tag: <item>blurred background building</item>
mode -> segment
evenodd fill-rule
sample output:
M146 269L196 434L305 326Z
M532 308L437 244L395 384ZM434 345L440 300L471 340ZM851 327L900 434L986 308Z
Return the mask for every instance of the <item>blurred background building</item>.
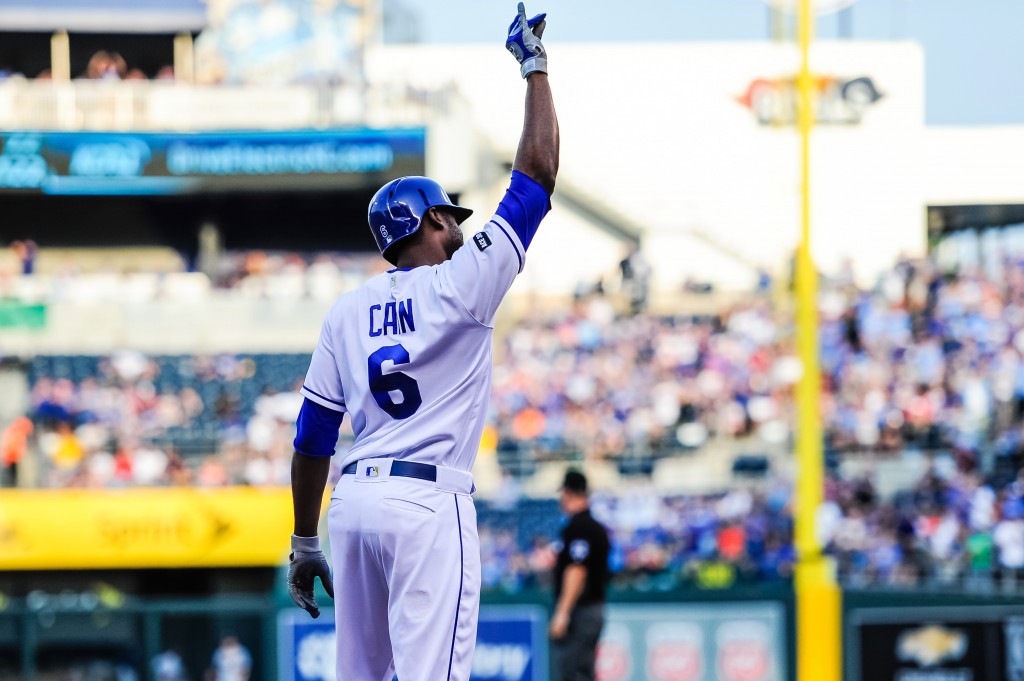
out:
M324 312L335 298L385 268L365 227L365 205L383 181L402 174L430 174L477 213L466 229L482 224L504 191L520 128L522 87L500 44L502 21L478 32L488 9L455 8L447 21L432 3L322 0L0 0L0 241L0 479L0 679L159 679L204 677L219 647L248 649L254 679L331 679L329 635L291 613L280 575L290 531L289 462L301 381ZM560 43L561 18L549 7L563 161L552 211L497 322L494 393L477 466L486 609L475 679L545 679L544 646L530 637L544 611L501 609L502 602L543 604L559 522L553 494L568 465L585 468L595 487L594 511L613 528L618 609L602 651L602 679L793 679L793 392L802 370L794 349L791 263L799 231L795 74L799 63L787 7L744 0L732 8L641 6L649 34L618 41L594 23ZM944 3L866 0L824 6L814 52L813 230L820 296L827 488L819 529L846 590L846 678L879 679L892 668L973 669L974 678L1024 679L1024 516L1024 115L960 124L932 113L933 59L955 80L927 11L951 17ZM919 664L890 644L919 625L884 609L941 605L945 636L967 635L964 649L990 651ZM758 663L732 671L720 657L737 645ZM1017 16L1008 4L987 14L989 32ZM584 8L569 7L572 20L597 22ZM984 50L984 36L948 51ZM860 655L879 636L886 655ZM673 599L675 610L636 605ZM1019 62L1003 87L1021 80Z

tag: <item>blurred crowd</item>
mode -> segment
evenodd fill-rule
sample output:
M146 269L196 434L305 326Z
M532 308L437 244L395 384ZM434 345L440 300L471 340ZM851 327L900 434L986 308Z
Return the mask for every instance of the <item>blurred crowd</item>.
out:
M759 490L737 489L720 495L664 496L648 486L594 493L591 499L591 513L609 528L612 539L611 565L616 585L647 590L670 590L686 584L709 589L729 588L735 584L787 580L793 575L793 522L789 512L790 494L787 486L776 481ZM509 506L482 503L479 514L484 589L512 591L550 587L551 573L559 547L557 543L559 512L556 503L523 502Z
M295 422L302 399L298 392L304 372L304 356L265 356L263 362L254 357L235 355L162 357L158 360L135 352L119 352L89 364L75 358L56 357L51 365L34 369L29 415L15 420L3 432L2 443L5 476L10 482L55 487L112 487L132 485L288 485ZM275 357L289 365L268 377L266 364L273 364ZM65 377L44 376L52 368ZM74 380L67 376L81 373L93 374ZM77 363L87 364L84 371L76 368Z
M99 50L91 56L84 71L76 76L76 80L125 80L130 81L144 80L175 81L174 67L166 64L154 73L148 74L139 68L130 66L123 56L115 51ZM11 68L0 67L0 81L7 79L22 79L29 77L39 80L49 80L53 77L50 69L46 69L36 74L25 74Z
M877 494L873 478L863 477L850 481L829 480L826 503L819 516L819 528L847 583L855 586L880 585L904 587L959 585L983 592L998 587L1012 592L1024 586L1024 471L1005 485L986 484L977 474L934 465L915 485L886 499Z
M499 438L498 451L512 450L516 456L541 459L571 456L587 459L659 456L700 447L713 437L734 438L758 437L770 445L786 442L792 417L791 389L801 370L768 300L753 300L720 317L665 317L651 314L617 315L611 302L601 294L580 298L568 313L550 318L525 320L509 333L495 362L492 401Z
M872 292L861 292L848 285L827 291L823 299L822 358L827 397L824 414L831 446L839 450L864 449L895 451L908 446L927 450L950 449L960 458L962 467L972 470L979 455L986 451L1019 458L1024 397L1024 270L1020 261L1005 262L997 272L941 273L931 260L899 262Z
M767 446L789 443L795 420L793 388L803 371L794 351L791 315L756 296L718 316L702 317L616 314L610 302L600 294L582 298L565 315L525 320L507 335L495 367L493 400L500 437L508 447L540 457L570 453L587 458L615 457L629 451L655 455L678 448L696 448L713 438L756 438ZM833 452L951 449L969 470L983 453L1020 459L1024 408L1024 267L1010 262L999 275L941 273L930 260L899 262L873 290L861 290L845 277L824 283L821 299L821 357L824 386L823 412L827 448Z
M823 518L825 537L849 580L902 585L997 574L1011 582L1024 567L1024 505L1020 480L1024 411L1024 269L1015 261L993 270L940 271L934 261L898 262L872 290L860 289L844 275L823 283L820 298L825 446L832 479ZM645 296L633 297L626 309L598 288L582 291L562 312L528 317L498 336L489 424L484 443L505 467L518 473L543 460L650 462L722 443L784 452L791 446L795 420L793 390L802 370L793 348L792 312L761 292L717 315L661 315L645 310ZM49 364L33 370L30 413L9 425L2 439L4 470L9 479L29 449L41 453L39 484L55 486L285 484L306 356L148 358L136 353L117 353L75 375L48 375ZM792 568L792 546L788 491L768 478L755 491L738 490L717 498L618 495L596 501L616 530L616 567L633 579L713 583L734 580L787 578ZM255 252L224 256L209 271L210 283L258 297L280 294L291 280L291 296L326 295L347 277L361 280L375 268L371 260ZM549 532L528 535L484 524L482 533L489 586L527 585L539 579L552 557ZM839 464L865 457L898 458L910 451L947 462L904 489L879 491L870 475L851 474ZM276 368L269 383L263 365ZM648 468L619 469L625 476Z
M368 278L386 269L387 264L378 257L357 254L280 252L274 251L229 251L201 261L191 268L179 258L150 256L154 263L142 269L130 258L118 263L109 261L89 267L74 261L60 262L57 255L40 268L37 244L31 241L16 241L10 244L10 255L0 266L0 298L27 303L135 303L162 300L192 302L218 295L235 298L289 300L308 299L330 301L343 292L356 287Z
M835 558L841 580L849 586L935 589L958 588L981 592L1024 590L1024 475L1000 487L983 483L977 475L933 467L915 485L886 498L877 493L870 475L846 482L833 477L827 481L826 501L819 514L819 534L827 553ZM591 512L611 529L614 584L634 589L667 591L683 586L705 589L720 589L755 582L763 584L792 578L795 560L791 486L774 479L757 488L742 488L711 496L665 496L648 487L594 494ZM480 510L483 585L485 589L515 592L525 588L548 588L557 551L558 509L553 501L538 509L537 503L523 501L500 509L484 501Z
M213 286L219 289L230 289L248 297L289 297L333 300L339 293L359 286L367 279L386 270L390 266L375 255L324 253L300 254L289 252L257 251L225 252L208 272Z

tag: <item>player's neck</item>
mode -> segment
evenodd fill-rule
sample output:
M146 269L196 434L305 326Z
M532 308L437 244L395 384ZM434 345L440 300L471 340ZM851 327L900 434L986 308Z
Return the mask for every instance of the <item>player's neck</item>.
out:
M440 264L444 262L448 259L447 255L442 247L430 248L431 244L429 243L417 244L408 250L397 260L396 265L399 269L405 269L423 266L431 266Z

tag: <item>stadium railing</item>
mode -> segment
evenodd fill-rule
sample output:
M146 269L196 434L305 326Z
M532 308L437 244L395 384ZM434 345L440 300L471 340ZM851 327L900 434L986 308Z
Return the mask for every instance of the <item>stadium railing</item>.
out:
M455 90L415 91L397 83L366 87L354 85L226 86L195 86L174 82L126 81L76 81L61 83L15 79L0 81L0 130L131 130L146 131L265 128L294 129L339 126L405 126L426 124L433 112L448 110L459 99Z

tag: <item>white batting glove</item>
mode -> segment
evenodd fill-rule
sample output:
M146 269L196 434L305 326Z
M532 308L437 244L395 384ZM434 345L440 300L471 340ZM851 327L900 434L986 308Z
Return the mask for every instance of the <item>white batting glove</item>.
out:
M315 578L319 577L329 596L334 599L334 591L328 563L320 547L318 537L299 537L292 534L292 552L289 557L289 564L287 582L289 594L296 605L304 609L314 618L319 617L320 611L314 597Z
M519 2L517 15L510 25L506 42L506 47L521 65L521 74L524 79L534 72L547 73L547 54L541 40L546 24L546 13L539 14L530 19L526 18L524 3Z

